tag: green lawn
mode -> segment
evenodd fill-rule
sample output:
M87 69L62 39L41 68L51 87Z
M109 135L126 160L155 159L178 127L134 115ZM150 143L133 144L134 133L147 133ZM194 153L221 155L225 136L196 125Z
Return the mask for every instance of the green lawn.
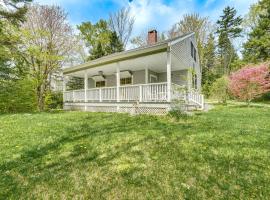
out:
M131 116L124 114L115 114L72 112L0 115L0 199L164 199L266 199L270 197L270 108L264 107L227 106L229 107L218 106L214 110L178 121L166 117L142 116Z

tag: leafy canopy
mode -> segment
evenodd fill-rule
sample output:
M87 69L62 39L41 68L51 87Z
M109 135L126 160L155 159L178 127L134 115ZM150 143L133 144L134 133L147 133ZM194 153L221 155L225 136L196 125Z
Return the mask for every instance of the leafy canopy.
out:
M107 21L101 19L101 20L96 23L97 24L93 24L90 22L83 22L81 25L77 26L83 39L85 40L86 44L89 49L90 56L89 56L88 60L91 60L99 58L105 55L108 55L117 52L123 51L123 44L119 39L119 38L116 33L110 30Z
M244 52L243 50L244 59L248 62L254 62L254 63L258 62L267 61L270 57L270 0L264 0L259 3L259 4L261 12L260 13L258 17L257 24L256 22L255 26L249 34L249 36L248 40L244 45Z

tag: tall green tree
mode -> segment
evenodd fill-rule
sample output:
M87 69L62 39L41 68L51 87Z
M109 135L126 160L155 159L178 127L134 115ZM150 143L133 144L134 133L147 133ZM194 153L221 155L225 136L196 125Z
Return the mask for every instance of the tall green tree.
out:
M111 54L116 52L120 52L124 50L124 48L123 44L119 39L119 37L118 37L116 32L114 31L110 34L109 39L110 37L110 41L106 48L106 53Z
M67 14L63 9L57 6L39 5L32 5L27 14L27 19L23 26L22 36L23 42L24 56L29 66L29 76L34 80L37 99L38 110L44 110L45 106L45 99L50 89L50 76L61 68L62 65L72 52L76 40L73 34L72 28L67 21Z
M204 48L204 56L202 56L206 59L202 60L202 62L203 66L208 69L213 69L215 64L215 50L216 52L215 38L213 34L214 33L210 33L207 39L207 41L203 48Z
M248 40L244 45L243 56L244 54L244 60L250 62L255 62L253 63L265 61L270 59L270 0L263 0L259 2L260 11L261 10L262 11L259 15L258 20L254 27L249 34L249 36Z
M203 47L203 58L201 62L202 62L202 83L203 93L208 97L210 96L210 92L211 86L217 77L215 73L214 74L214 70L216 63L216 49L215 38L213 34L214 33L210 33L207 39L207 40L206 44Z
M96 47L92 49L89 59L92 60L103 57L105 54L105 52L102 47L101 42L98 42L97 46Z
M236 55L235 50L233 44L234 39L240 36L242 31L242 29L240 26L242 22L242 18L240 16L236 16L237 12L236 12L235 8L227 6L223 11L223 15L221 15L219 20L217 22L217 29L216 33L218 34L218 50L220 66L219 73L223 74L225 73L226 74L230 73L230 65L233 61Z
M25 15L27 11L27 4L32 0L5 0L0 3L0 80L18 79L22 71L23 73L21 49L19 49L18 45L21 44L20 33L19 29L21 24L25 19Z
M93 24L90 22L84 22L80 25L76 27L79 29L79 30L82 37L86 43L86 45L89 49L89 53L90 55L88 59L88 60L92 60L112 53L119 52L123 50L123 44L119 39L119 38L116 33L117 32L112 32L109 28L107 21L101 19L101 20L96 23L97 24Z

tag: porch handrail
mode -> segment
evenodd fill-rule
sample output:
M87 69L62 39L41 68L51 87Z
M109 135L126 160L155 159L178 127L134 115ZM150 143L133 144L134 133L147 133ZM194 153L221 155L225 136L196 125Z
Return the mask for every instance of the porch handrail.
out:
M195 90L190 90L188 93L188 100L198 105L199 105L202 110L204 109L204 95L199 92Z
M129 85L124 85L120 86L120 92L119 101L128 101L151 102L162 102L167 101L167 82L160 82L158 83L141 84ZM70 102L71 101L75 102L79 101L80 102L84 100L89 101L100 101L98 102L107 101L116 101L117 99L116 88L118 87L115 86L111 87L92 88L86 89L86 94L84 89L78 90L70 90L64 92L64 101ZM86 98L82 98L87 94Z
M167 102L168 100L167 82L161 82L157 83L142 84L128 85L123 85L118 88L120 89L119 100L121 102L128 102L132 101L139 102ZM85 91L84 89L78 90L74 90L64 91L63 97L65 102L86 102L90 101L99 102L117 102L117 86L112 87L90 88ZM184 89L187 87L185 86L172 83L171 91L172 99L182 99L187 103L191 102L197 105L202 109L204 108L204 96L198 91L194 89ZM86 93L86 98L84 97Z

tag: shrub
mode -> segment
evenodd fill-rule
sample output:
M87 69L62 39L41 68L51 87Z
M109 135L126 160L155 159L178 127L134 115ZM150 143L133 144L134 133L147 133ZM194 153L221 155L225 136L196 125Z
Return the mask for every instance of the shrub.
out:
M62 109L63 107L63 93L61 92L51 92L47 94L45 100L46 109L48 110L49 109Z
M232 95L238 99L241 100L249 102L254 99L262 96L270 91L270 72L269 68L266 63L263 63L257 66L247 67L246 67L239 70L234 73L231 74L229 88Z
M217 99L219 103L226 103L229 97L229 93L228 86L229 81L227 76L221 76L223 77L219 78L212 84L211 91L210 93L212 98Z
M173 110L169 111L168 115L173 118L177 120L183 119L187 119L188 118L188 114L185 112L179 109L171 109Z
M0 83L0 112L3 113L27 112L30 112L35 111L37 107L36 102L36 94L34 88L34 82L28 79L21 79L23 80L11 81L3 81L3 79Z

